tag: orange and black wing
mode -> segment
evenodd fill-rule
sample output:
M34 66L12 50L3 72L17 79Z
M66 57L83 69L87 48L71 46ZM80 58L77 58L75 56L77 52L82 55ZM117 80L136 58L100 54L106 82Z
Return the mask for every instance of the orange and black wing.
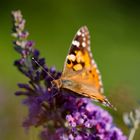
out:
M73 84L74 85L70 87L70 90L87 97L92 98L101 102L109 106L112 106L103 94L103 87L100 73L94 60L90 49L90 37L89 32L86 26L84 26L79 29L74 38L68 54L66 58L62 75L62 77L60 78L70 80Z

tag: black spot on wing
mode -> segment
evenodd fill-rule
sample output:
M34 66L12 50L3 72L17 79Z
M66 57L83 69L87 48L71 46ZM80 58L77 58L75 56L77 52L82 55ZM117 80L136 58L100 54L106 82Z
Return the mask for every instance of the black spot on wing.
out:
M71 64L71 62L68 58L67 60L67 64Z
M70 49L69 54L71 54L76 55L76 51L80 50L80 48L79 48L74 45L72 45Z

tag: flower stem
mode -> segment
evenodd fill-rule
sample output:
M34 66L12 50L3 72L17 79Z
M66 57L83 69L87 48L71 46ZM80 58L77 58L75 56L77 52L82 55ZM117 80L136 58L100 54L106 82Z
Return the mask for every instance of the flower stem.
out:
M130 130L130 134L129 135L128 140L133 140L135 133L138 128L139 122L139 120L135 120L134 125L134 127Z

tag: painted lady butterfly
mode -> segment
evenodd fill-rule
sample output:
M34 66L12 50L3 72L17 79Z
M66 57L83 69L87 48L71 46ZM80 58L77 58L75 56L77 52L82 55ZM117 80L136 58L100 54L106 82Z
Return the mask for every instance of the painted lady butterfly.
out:
M112 107L112 105L111 104L103 94L103 87L101 79L101 76L96 64L93 58L92 59L92 54L90 48L90 37L89 32L86 26L84 26L79 29L72 42L69 52L67 56L64 64L64 68L62 74L60 78L56 80L53 80L52 84L56 86L58 89L69 90L80 95L96 100L102 103L107 106Z

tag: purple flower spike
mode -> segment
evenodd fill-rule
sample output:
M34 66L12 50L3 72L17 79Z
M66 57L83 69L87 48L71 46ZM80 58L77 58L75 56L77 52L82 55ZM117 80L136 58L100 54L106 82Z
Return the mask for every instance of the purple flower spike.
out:
M14 25L13 34L16 38L14 42L14 46L17 52L21 55L20 59L15 61L15 65L18 69L22 73L29 78L28 84L22 83L18 85L20 90L16 92L16 95L24 95L26 98L21 102L27 106L29 111L28 115L24 121L22 125L26 128L30 128L32 126L37 127L41 127L40 136L42 140L127 140L127 137L123 135L120 129L115 126L113 122L113 119L109 113L98 106L94 105L90 99L73 96L70 91L61 91L53 87L51 83L53 79L58 79L61 75L61 73L56 71L55 67L48 68L45 63L45 59L40 57L39 51L33 48L34 44L32 41L27 40L29 33L24 29L25 25L25 20L24 20L20 11L14 11L12 13L14 20ZM35 61L32 60L33 57Z

